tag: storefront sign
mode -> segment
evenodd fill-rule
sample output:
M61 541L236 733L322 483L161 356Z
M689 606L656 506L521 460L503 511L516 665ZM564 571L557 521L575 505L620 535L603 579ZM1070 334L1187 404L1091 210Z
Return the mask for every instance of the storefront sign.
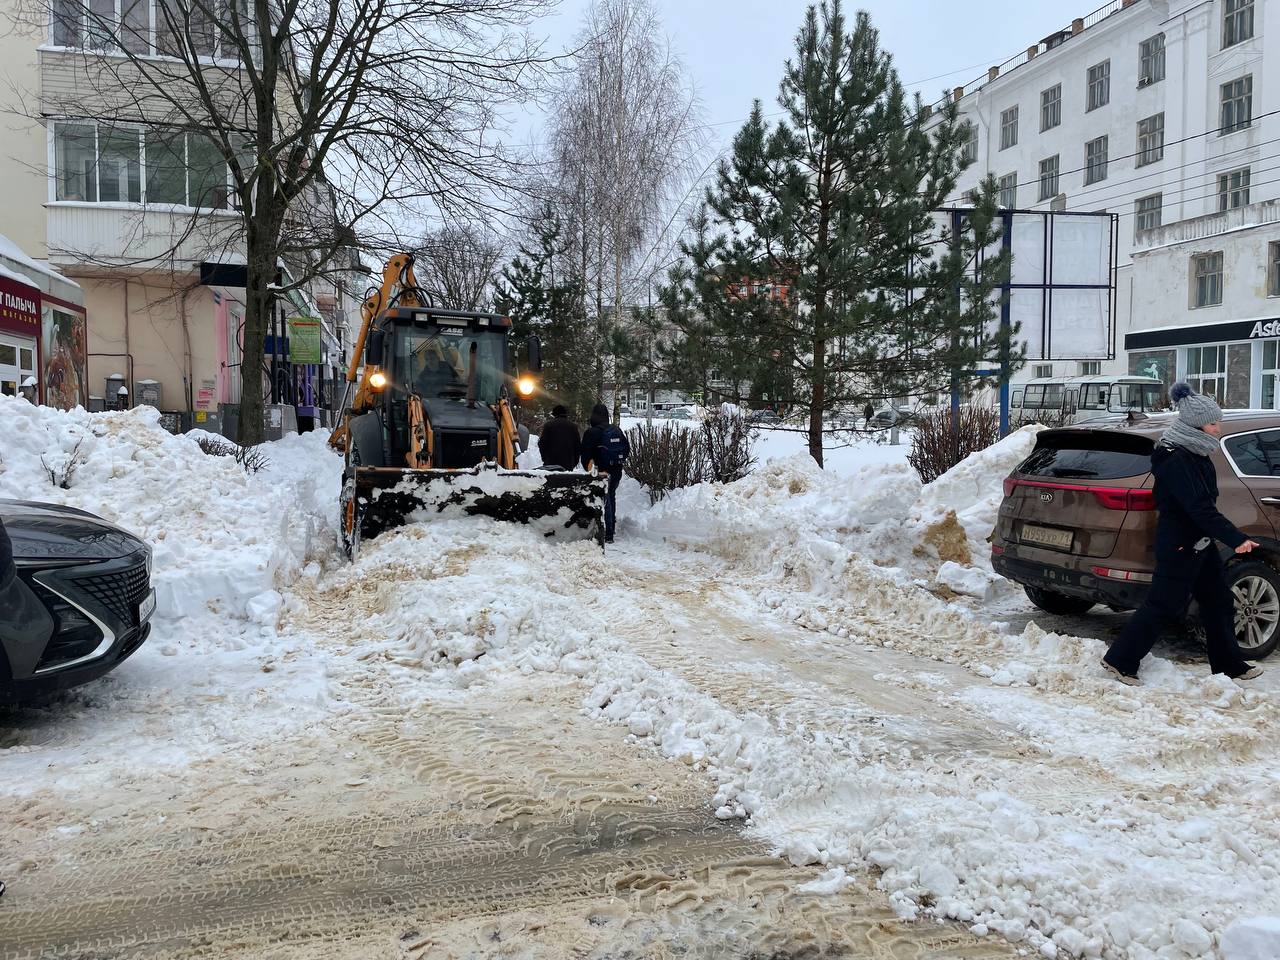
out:
M8 276L0 275L0 328L25 335L39 337L41 333L41 294L39 289L20 282Z
M288 335L289 363L297 365L321 364L322 360L322 348L321 343L322 329L320 319L308 317L291 317L287 319Z
M1125 349L1130 351L1166 347L1246 341L1256 339L1280 338L1280 318L1266 318L1187 326L1129 333L1125 338Z

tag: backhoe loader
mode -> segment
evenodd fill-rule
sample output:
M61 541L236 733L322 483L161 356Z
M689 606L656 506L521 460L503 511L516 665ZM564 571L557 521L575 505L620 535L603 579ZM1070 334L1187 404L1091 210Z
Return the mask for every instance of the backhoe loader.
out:
M517 469L516 457L528 444L528 430L516 423L514 398L531 399L540 392L541 350L537 337L527 339L524 371L516 370L511 348L511 321L502 315L435 308L429 294L416 285L412 254L400 253L387 260L380 288L372 290L362 306L362 324L348 371L343 421L333 433L329 443L346 455L341 505L342 540L347 555L354 559L362 541L406 522L481 515L528 525L549 538L603 540L603 514L607 477L575 471Z

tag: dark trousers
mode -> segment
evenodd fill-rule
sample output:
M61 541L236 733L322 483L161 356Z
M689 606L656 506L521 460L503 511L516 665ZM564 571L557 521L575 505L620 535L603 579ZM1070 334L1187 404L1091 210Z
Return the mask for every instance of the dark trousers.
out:
M1187 548L1173 552L1167 557L1157 556L1156 570L1145 603L1134 614L1105 657L1106 661L1125 674L1136 675L1141 660L1151 650L1163 629L1185 618L1189 599L1195 597L1205 630L1209 663L1213 672L1236 676L1248 669L1239 649L1234 632L1234 600L1225 580L1224 568L1214 543L1205 549L1197 552Z
M616 470L609 473L608 489L605 505L605 534L607 538L612 538L615 532L616 512L616 492L622 477L622 470Z

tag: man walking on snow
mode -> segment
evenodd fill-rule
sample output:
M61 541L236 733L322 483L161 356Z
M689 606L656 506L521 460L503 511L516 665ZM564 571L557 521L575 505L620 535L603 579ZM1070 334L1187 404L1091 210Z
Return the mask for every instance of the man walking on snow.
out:
M544 467L570 471L575 470L581 451L581 442L578 425L568 418L568 411L564 405L556 405L552 411L552 417L544 425L537 443Z
M591 464L609 476L608 489L605 507L605 542L612 543L614 539L616 516L616 491L622 476L624 463L630 451L626 436L619 426L610 423L608 407L599 402L593 408L590 419L590 426L582 439L581 460L584 467L589 469Z
M1170 389L1170 398L1179 416L1161 437L1151 458L1155 497L1158 514L1155 541L1156 570L1146 599L1103 659L1103 667L1123 683L1137 685L1139 663L1153 647L1161 629L1183 618L1190 598L1195 597L1204 626L1211 671L1237 679L1253 679L1263 671L1245 661L1235 638L1233 597L1224 577L1224 568L1214 541L1220 542L1238 554L1246 554L1258 546L1217 510L1216 469L1209 457L1219 450L1222 410L1212 398L1196 394L1186 382L1178 382Z

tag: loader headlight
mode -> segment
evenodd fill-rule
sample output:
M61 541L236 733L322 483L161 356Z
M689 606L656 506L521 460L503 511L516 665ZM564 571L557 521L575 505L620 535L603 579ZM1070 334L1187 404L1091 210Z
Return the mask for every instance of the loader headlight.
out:
M370 375L369 383L374 390L382 390L388 384L387 376L381 371L376 371Z
M517 389L520 395L524 397L528 397L532 395L537 387L532 377L521 377L517 383Z

